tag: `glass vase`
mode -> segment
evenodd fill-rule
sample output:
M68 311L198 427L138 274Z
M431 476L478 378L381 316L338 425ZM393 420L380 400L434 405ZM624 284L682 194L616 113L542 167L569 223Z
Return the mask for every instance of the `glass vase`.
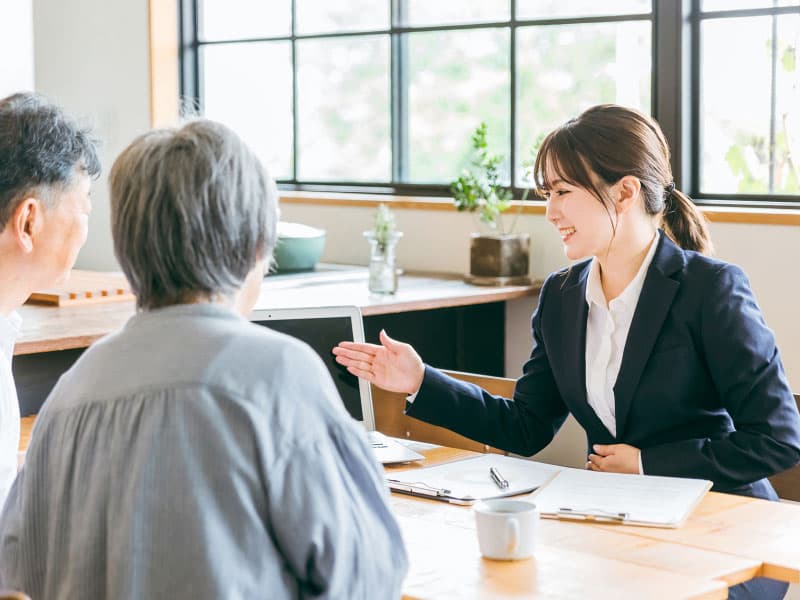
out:
M369 280L368 284L370 292L376 294L395 294L398 282L396 264L396 244L403 234L399 232L395 232L385 237L377 238L374 231L365 231L364 235L370 244Z

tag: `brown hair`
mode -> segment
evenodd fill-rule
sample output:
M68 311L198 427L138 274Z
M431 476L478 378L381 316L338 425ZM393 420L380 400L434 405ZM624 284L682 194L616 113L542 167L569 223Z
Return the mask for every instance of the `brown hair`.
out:
M547 173L553 173L564 182L586 189L608 208L612 204L593 177L592 172L609 187L628 174L640 180L644 208L649 215L660 215L665 232L682 248L710 254L713 249L705 219L688 196L676 189L671 172L669 147L659 125L651 118L636 110L616 105L607 104L591 107L578 117L570 120L549 134L543 142L536 158L534 172L537 187L543 190L550 190L552 181L548 180Z

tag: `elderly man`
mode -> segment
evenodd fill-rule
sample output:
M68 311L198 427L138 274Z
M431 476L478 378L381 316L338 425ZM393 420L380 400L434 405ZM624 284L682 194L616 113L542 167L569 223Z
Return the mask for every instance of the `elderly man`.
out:
M36 94L22 93L0 100L0 506L4 502L16 474L16 453L19 441L19 407L11 369L14 342L20 326L20 317L15 311L34 290L51 287L66 278L87 236L87 221L91 206L89 190L91 179L99 173L100 167L93 141L87 131L81 128L60 109Z

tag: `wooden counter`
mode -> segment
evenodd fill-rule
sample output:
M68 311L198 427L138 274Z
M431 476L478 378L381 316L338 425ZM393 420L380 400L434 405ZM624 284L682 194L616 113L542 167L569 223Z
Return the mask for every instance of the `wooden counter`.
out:
M315 306L355 305L360 307L363 315L368 316L500 302L538 293L540 285L520 286L486 287L467 284L456 274L409 273L399 278L398 293L388 296L378 296L369 293L367 286L368 273L366 267L346 267L338 265L330 271L303 274L271 276L265 279L256 308L277 308ZM136 310L133 302L118 303L65 307L26 305L19 311L23 318L22 330L15 347L14 355L21 355L86 347L98 339L122 326Z

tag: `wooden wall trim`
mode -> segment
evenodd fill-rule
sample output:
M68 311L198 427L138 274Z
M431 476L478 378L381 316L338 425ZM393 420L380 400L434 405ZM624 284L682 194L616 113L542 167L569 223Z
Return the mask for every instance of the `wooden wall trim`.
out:
M382 203L387 203L394 209L452 211L456 210L451 199L443 198L400 196L369 194L325 192L308 192L280 191L281 203L288 204L330 206L347 206L373 208ZM800 226L800 210L786 209L726 208L700 206L701 210L712 223L731 223L777 225ZM528 201L524 203L515 200L510 211L520 210L522 214L545 215L545 203L541 201Z
M150 71L150 121L152 127L161 127L173 125L179 120L179 68L178 11L177 0L148 0Z

